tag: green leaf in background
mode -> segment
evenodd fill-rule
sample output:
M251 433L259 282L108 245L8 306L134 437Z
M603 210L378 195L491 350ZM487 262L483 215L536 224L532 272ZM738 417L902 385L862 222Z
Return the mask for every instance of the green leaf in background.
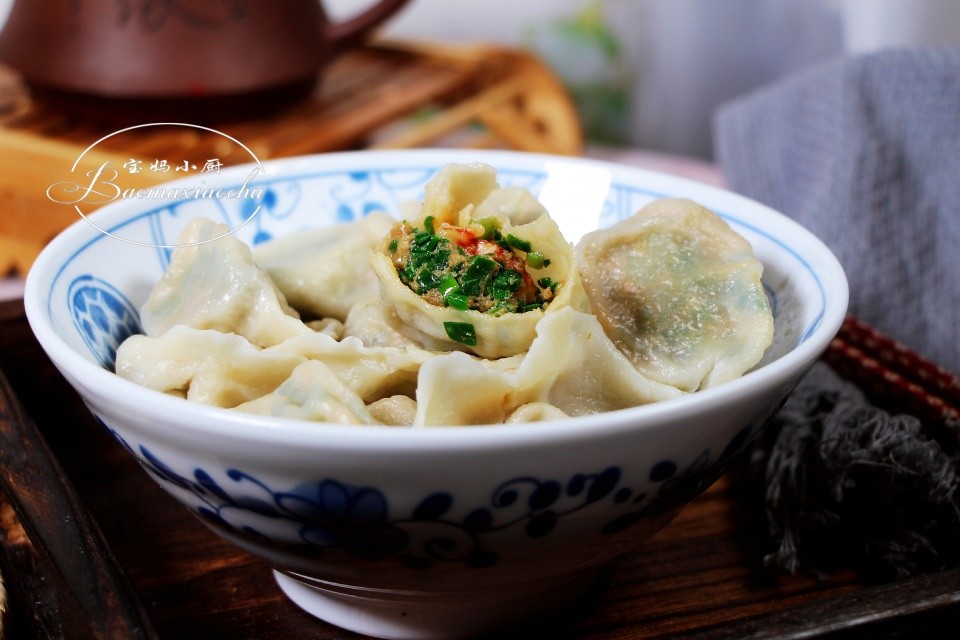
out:
M595 1L590 3L568 21L559 21L555 23L555 28L566 37L572 40L577 39L594 44L600 48L611 61L618 61L621 55L622 48L618 38L607 25L601 4Z
M550 66L567 88L578 109L585 136L592 141L617 144L629 142L628 126L631 108L631 74L624 60L622 44L606 19L603 0L592 0L568 18L561 18L525 28L523 39L529 48Z

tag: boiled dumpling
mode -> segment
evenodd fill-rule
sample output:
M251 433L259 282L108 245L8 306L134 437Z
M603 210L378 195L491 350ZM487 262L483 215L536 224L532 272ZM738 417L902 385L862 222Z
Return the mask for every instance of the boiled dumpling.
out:
M117 374L142 386L210 405L229 408L269 393L290 376L295 367L306 360L301 356L290 352L264 352L239 335L180 326L176 326L158 337L139 335L132 336L123 342L117 351L116 366Z
M536 333L536 324L545 314L570 305L582 310L588 306L580 283L571 245L564 239L556 223L544 214L523 225L512 225L507 218L470 218L477 204L494 191L490 178L493 169L471 166L467 168L448 167L428 185L422 210L430 213L418 223L398 222L373 253L370 261L380 282L381 296L387 313L398 320L397 330L431 350L461 350L488 358L511 356L529 349ZM471 186L473 180L479 181L481 186Z
M368 411L378 421L386 425L408 427L412 425L416 414L417 405L415 400L405 395L395 395L374 401L367 406Z
M674 387L655 380L636 370L607 336L595 315L565 309L544 318L538 327L538 336L518 370L518 386L528 390L527 402L537 401L551 404L571 416L594 414L626 408L679 397L683 394Z
M515 403L511 397L515 389L515 375L485 366L479 361L464 353L454 352L433 358L421 368L416 395L417 412L412 426L447 426L493 424L500 423L521 403Z
M278 238L255 248L253 254L258 264L265 269L290 304L301 313L310 316L344 320L354 304L377 294L377 283L369 264L368 253L390 229L393 219L383 213L373 213L357 221L318 229L308 230Z
M607 337L595 317L568 307L544 317L537 327L537 336L528 353L511 367L503 367L460 353L452 353L434 358L421 367L417 391L417 415L413 426L441 426L503 423L527 404L532 406L516 415L515 422L538 415L551 419L566 416L577 416L616 410L681 396L679 389L653 380L640 373Z
M299 365L286 380L271 393L236 407L238 411L288 418L347 424L378 424L359 397L351 390L325 365L312 359Z
M180 246L174 251L169 265L141 310L142 325L147 335L157 336L178 325L242 335L258 346L270 346L293 336L313 332L299 318L265 272L257 266L247 245L230 235L226 226L203 218L196 218L189 223L178 239Z
M346 337L338 341L324 334L316 333L309 335L295 337L265 351L265 353L280 353L295 354L305 359L321 361L350 389L368 403L389 396L399 394L414 395L419 369L433 354L415 346L393 347L367 347L356 337Z
M762 265L753 254L750 244L710 210L686 199L660 199L649 204L632 217L609 228L587 234L576 247L583 283L594 311L610 337L640 371L651 378L686 391L695 391L739 377L759 361L773 337L773 322L770 307L761 282Z
M390 311L384 308L378 297L359 302L352 307L344 324L343 337L352 336L358 338L366 347L402 347L416 345L415 341L401 332L402 324L399 319Z

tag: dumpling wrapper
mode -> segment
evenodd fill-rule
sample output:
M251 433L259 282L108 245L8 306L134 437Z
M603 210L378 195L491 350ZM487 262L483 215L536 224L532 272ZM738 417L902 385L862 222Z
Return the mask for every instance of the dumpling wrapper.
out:
M608 335L644 375L688 392L703 389L737 378L757 363L773 339L773 321L770 306L761 283L762 265L753 253L751 245L713 212L688 199L659 199L647 205L635 215L611 227L586 234L576 248L582 281L592 308Z
M295 369L307 361L323 363L326 372L336 376L336 397L370 403L403 393L413 396L419 367L433 355L416 347L365 347L357 338L349 337L339 341L323 333L297 336L271 348L260 349L241 336L177 325L157 338L140 335L129 337L118 349L116 370L117 374L142 386L205 404L226 408L235 408L276 392L293 374ZM409 405L394 400L396 419L413 419ZM283 416L322 420L315 408L295 415L293 410L283 409ZM270 401L290 404L294 388L290 383L282 393L288 399ZM255 406L265 413L269 402L265 401ZM326 373L310 373L312 381ZM364 415L360 423L369 423Z
M281 353L294 354L308 360L321 361L353 392L369 403L388 396L399 394L414 395L419 368L434 354L414 346L392 347L367 347L358 338L348 336L339 341L319 332L311 335L295 337L265 351L270 354Z
M334 318L323 318L318 320L314 320L304 323L313 331L327 335L338 340L345 336L345 327L343 323Z
M237 334L245 337L254 344L263 347L274 345L293 336L311 333L268 276L255 262L248 246L229 234L212 240L228 232L227 227L204 218L196 218L189 223L176 241L182 245L174 251L169 265L140 311L142 325L147 335L158 336L177 325Z
M258 265L266 271L290 304L302 314L319 318L334 318L343 321L356 303L377 295L377 283L369 264L368 255L375 245L389 232L394 220L386 214L374 212L358 221L298 232L272 240L255 248L252 253Z
M542 402L532 402L520 406L509 415L504 422L507 424L519 424L551 420L559 420L571 417L558 408L548 403Z
M445 165L424 187L424 199L412 221L422 228L425 217L433 217L436 224L443 222L464 227L471 219L495 218L503 224L512 225L528 224L548 212L542 205L526 188L515 186L500 187L496 172L492 166L482 163L463 164L452 163Z
M376 400L366 406L372 416L384 425L408 427L412 425L416 415L417 405L415 400L405 395L396 395Z
M421 228L426 217L433 217L437 224L445 222L455 225L459 224L461 211L468 207L476 207L492 192L499 187L495 170L490 166L482 163L464 164L451 163L446 165L428 181L424 188L424 199L420 207L420 215L415 221Z
M651 380L638 371L610 340L594 316L567 307L544 317L537 328L537 336L528 353L511 367L500 367L461 353L453 353L435 357L421 367L417 390L417 413L413 426L475 425L527 421L539 416L543 419L587 415L631 407L681 396L682 392L674 387Z
M367 347L399 347L414 346L418 343L401 332L402 324L398 318L382 306L378 294L376 297L359 302L352 307L344 323L343 337L355 337L361 340Z
M289 352L264 352L239 335L211 330L194 329L184 326L176 326L157 337L134 335L123 342L116 353L116 373L120 376L148 388L186 398L193 401L214 406L230 408L269 393L282 383L304 359L301 355Z
M498 188L488 193L484 199L476 206L472 213L474 218L479 219L490 217L494 217L502 221L508 222L512 225L520 225L529 223L546 214L547 210L526 188L512 186Z
M269 394L235 407L239 411L279 417L344 424L371 425L379 423L370 413L361 399L350 389L324 363L310 359L295 368L290 377Z

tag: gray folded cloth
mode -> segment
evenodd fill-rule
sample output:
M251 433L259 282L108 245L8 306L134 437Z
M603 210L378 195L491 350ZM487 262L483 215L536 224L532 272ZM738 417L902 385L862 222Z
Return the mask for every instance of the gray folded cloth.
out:
M960 369L960 49L912 49L845 58L811 68L721 107L714 120L715 153L729 187L785 213L819 236L840 259L851 285L850 313L951 371ZM754 469L764 488L768 521L775 548L766 558L768 564L785 570L828 571L838 565L851 566L881 577L900 577L960 565L960 424L934 429L911 416L890 414L870 404L858 390L820 362L795 391L753 454Z
M840 59L803 71L721 107L714 119L715 154L729 187L790 216L821 238L841 260L851 286L850 312L948 370L960 371L960 95L960 48L895 50Z
M903 414L893 415L869 403L855 385L842 379L821 361L793 392L752 455L753 469L764 488L767 519L776 548L764 558L768 566L790 572L805 570L823 574L840 567L854 568L871 579L894 579L960 565L960 424L932 430L915 417Z

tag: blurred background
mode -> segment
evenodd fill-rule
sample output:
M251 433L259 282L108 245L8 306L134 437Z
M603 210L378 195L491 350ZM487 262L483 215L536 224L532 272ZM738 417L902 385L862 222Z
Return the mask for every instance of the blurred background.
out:
M863 53L889 47L960 43L960 2L951 0L663 0L493 0L415 0L384 28L386 36L464 43L479 40L532 49L550 64L577 100L588 141L711 159L711 116L718 105L798 69L847 53ZM358 0L326 0L332 15L345 15L357 9Z
M385 37L461 45L474 42L494 43L532 51L549 64L577 101L588 143L711 159L711 117L718 105L801 68L839 55L920 44L950 44L960 42L960 3L953 0L733 0L499 0L414 0L380 30ZM374 3L370 0L325 0L324 5L333 19L345 18ZM0 0L0 25L5 19L14 0ZM122 4L136 5L135 0L116 0Z

